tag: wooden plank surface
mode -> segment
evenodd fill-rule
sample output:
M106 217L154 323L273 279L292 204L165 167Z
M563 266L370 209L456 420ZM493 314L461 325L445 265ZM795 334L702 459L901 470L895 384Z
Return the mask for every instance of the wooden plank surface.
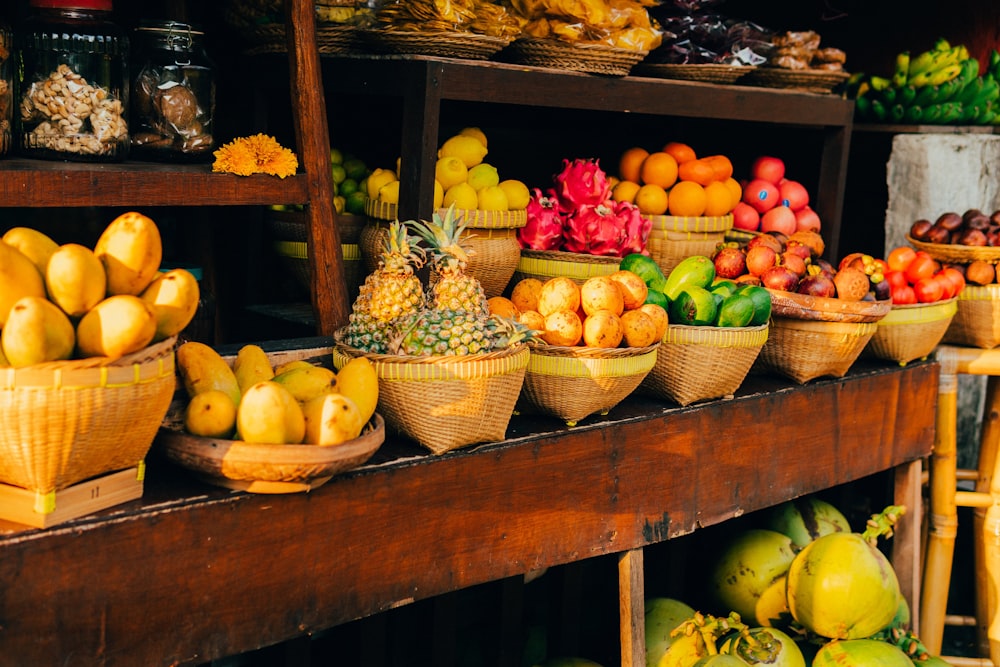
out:
M143 499L44 531L4 524L0 536L0 655L21 655L27 664L59 664L71 655L81 664L170 666L232 655L456 589L595 556L622 552L671 538L801 495L846 483L927 456L932 444L938 365L920 362L903 367L861 364L846 379L816 381L802 388L769 376L751 376L734 399L681 408L656 399L631 398L608 413L570 429L553 418L518 416L512 420L506 441L435 457L408 441L389 440L368 465L307 494L269 496L232 493L202 485L152 454Z

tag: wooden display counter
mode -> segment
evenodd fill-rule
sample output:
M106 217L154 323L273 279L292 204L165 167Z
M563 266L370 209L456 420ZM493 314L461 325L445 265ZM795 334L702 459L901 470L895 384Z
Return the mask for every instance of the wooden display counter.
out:
M939 367L931 361L901 367L861 361L846 378L798 386L771 376L750 376L735 399L680 408L656 399L631 398L604 417L590 418L571 430L552 418L514 417L506 441L434 457L412 443L389 439L369 464L305 495L253 495L208 487L152 454L143 499L47 530L0 525L0 662L28 665L161 665L194 664L251 650L374 614L416 600L542 568L608 554L621 554L623 664L642 664L642 548L792 498L884 472L894 473L896 500L914 508L896 533L894 557L906 593L914 599L919 527L920 461L932 448Z

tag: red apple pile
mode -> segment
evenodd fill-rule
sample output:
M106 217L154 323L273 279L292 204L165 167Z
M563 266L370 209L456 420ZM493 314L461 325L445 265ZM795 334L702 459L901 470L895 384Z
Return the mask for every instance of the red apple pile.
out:
M750 179L743 183L742 200L733 208L734 228L748 231L779 232L786 235L805 230L819 232L822 224L818 215L809 205L810 199L807 189L799 182L785 177L785 164L780 158L769 156L760 156L752 163Z
M717 278L758 285L774 290L855 301L866 300L884 300L889 298L889 283L885 280L883 266L870 255L855 252L843 258L837 267L821 257L826 247L820 234L811 230L798 230L787 236L780 232L767 232L755 235L745 244L730 242L719 245L712 256Z
M926 252L909 246L901 246L895 248L888 253L884 261L885 269L885 278L890 287L890 295L894 305L903 305L934 302L953 298L963 291L967 282L966 273L969 267L961 265L943 265ZM971 282L977 283L981 278L978 272L979 267L972 267Z

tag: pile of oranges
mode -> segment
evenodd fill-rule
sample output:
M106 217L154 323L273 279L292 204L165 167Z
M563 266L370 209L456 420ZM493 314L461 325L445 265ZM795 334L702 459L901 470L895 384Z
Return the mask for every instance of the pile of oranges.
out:
M628 201L636 205L643 215L700 216L720 216L730 213L743 196L740 183L733 178L733 164L727 156L719 154L699 158L692 146L679 142L669 142L659 151L651 152L641 147L628 148L622 155L619 162L619 180L613 188L612 197L618 201Z

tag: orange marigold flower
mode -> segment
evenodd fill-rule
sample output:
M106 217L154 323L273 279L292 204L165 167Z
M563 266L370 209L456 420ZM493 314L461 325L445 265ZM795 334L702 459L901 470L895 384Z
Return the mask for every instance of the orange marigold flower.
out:
M275 138L264 134L259 134L248 137L238 138L214 151L215 161L212 168L213 172L222 172L245 176L257 173L264 173L282 178L295 174L298 166L298 159L292 151L280 145Z

